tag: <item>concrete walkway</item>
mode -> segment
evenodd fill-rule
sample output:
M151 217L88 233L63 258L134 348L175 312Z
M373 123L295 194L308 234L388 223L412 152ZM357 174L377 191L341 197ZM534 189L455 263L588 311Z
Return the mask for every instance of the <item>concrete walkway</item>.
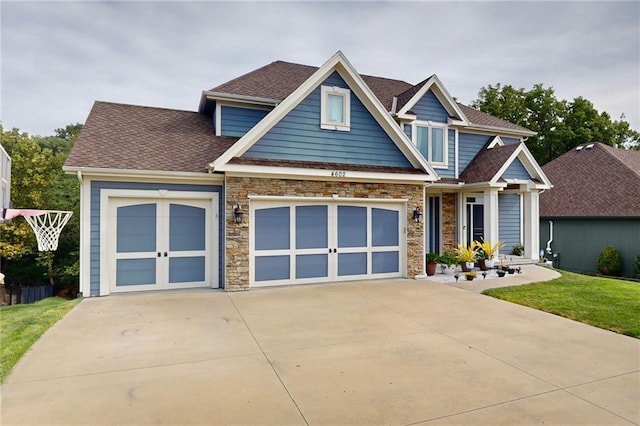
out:
M640 341L445 284L424 280L390 280L383 281L274 288L233 294L202 290L120 295L85 300L36 342L2 387L2 425L97 424L245 425L440 424L640 424Z

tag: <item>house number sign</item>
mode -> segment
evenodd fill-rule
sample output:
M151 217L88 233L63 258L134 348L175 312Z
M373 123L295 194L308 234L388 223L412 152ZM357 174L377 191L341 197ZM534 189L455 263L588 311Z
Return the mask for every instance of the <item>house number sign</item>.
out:
M346 176L346 172L344 171L332 171L331 174L332 177L344 177Z

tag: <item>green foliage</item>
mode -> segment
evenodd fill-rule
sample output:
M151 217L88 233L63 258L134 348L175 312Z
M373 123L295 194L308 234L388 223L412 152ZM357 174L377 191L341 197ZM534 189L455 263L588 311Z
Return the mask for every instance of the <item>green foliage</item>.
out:
M433 263L438 261L440 257L438 253L427 253L426 256L426 262L429 263Z
M472 247L474 245L478 253L477 255L478 259L491 260L498 253L499 249L504 247L505 243L501 241L497 241L493 246L490 241L486 241L482 238L482 242L477 241L473 241Z
M597 268L603 275L620 276L622 272L622 264L623 260L620 251L616 247L612 246L608 246L603 249L598 259Z
M511 254L515 256L523 256L524 254L524 246L519 244L518 244L512 247L512 249Z
M477 255L477 247L474 243L469 247L465 247L461 242L455 250L457 257L460 262L475 262Z
M640 133L630 128L629 124L622 115L618 121L613 121L607 112L599 113L590 101L580 96L571 101L557 100L553 87L545 87L541 84L535 84L531 90L517 89L509 85L502 86L500 83L481 88L477 99L471 103L473 107L537 132L537 135L528 138L526 142L527 146L540 164L544 164L581 144L589 142L600 142L613 146L617 145L629 149L640 149Z
M2 256L2 269L6 276L7 286L49 283L55 282L59 287L74 295L78 285L79 253L79 183L75 176L66 175L62 170L62 166L81 130L81 124L73 124L61 129L56 129L56 136L41 137L31 136L16 129L6 131L0 127L2 135L1 143L12 159L12 186L11 197L14 208L23 208L53 210L72 210L74 214L60 235L58 250L53 253L38 253L36 240L32 230L23 217L14 218L10 223L3 224L0 245Z
M458 261L457 256L450 252L445 252L440 256L439 261L439 262L448 266L449 267L453 266L458 264Z
M0 340L2 344L0 348L0 383L4 380L13 367L22 356L42 334L60 319L72 308L79 303L80 299L70 301L56 297L42 300L33 304L25 305L16 305L0 307Z
M605 329L634 337L640 338L640 287L637 283L614 279L588 276L561 271L562 277L551 281L518 286L492 289L482 292L487 295L523 305Z
M634 267L634 277L640 279L640 253L638 253L635 258Z

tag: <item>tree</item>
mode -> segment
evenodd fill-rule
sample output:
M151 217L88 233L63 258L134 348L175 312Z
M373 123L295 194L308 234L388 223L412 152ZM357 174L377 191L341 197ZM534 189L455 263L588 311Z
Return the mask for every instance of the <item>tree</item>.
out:
M481 88L477 99L472 102L471 106L534 131L536 135L527 139L526 144L540 164L544 164L581 144L591 142L600 142L613 146L640 149L640 133L630 128L629 123L625 121L623 116L617 121L612 121L610 115L605 112L599 113L590 101L582 97L578 97L571 101L557 100L553 87L545 88L543 84L536 84L530 90L497 84Z
M61 233L57 252L50 253L39 253L33 231L23 218L17 218L8 223L3 224L0 247L3 257L2 268L12 283L22 284L39 283L45 278L52 284L71 289L77 288L78 279L79 243L79 184L75 176L65 175L61 168L79 133L81 125L76 124L67 126L63 129L56 129L56 136L43 137L31 136L16 129L5 131L0 127L2 135L2 144L12 158L12 200L14 208L30 208L50 210L72 210L74 214Z

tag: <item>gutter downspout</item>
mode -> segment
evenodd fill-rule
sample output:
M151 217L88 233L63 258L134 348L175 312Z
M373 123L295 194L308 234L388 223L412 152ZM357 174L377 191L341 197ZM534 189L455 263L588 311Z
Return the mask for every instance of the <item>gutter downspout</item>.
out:
M549 221L550 228L549 229L549 238L550 238L547 243L546 250L547 254L552 254L551 244L553 241L553 221Z

